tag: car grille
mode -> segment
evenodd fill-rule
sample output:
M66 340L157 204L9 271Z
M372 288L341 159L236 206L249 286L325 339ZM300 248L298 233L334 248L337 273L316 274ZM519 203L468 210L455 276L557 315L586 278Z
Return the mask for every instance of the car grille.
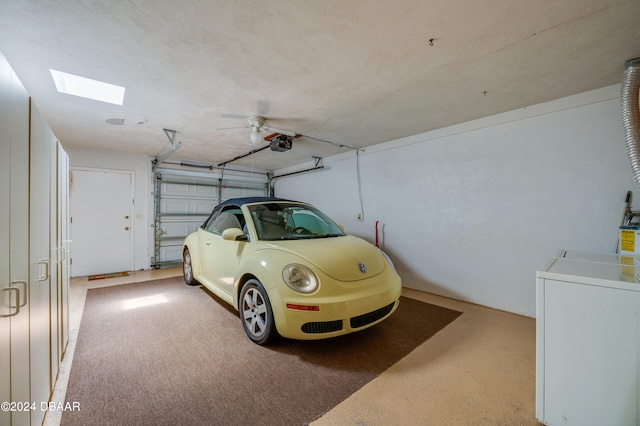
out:
M351 328L360 328L365 326L382 318L383 318L391 312L396 302L394 302L384 307L376 310L350 319L350 324ZM343 324L342 320L333 320L335 321L315 322L310 322L302 325L301 329L304 333L313 334L327 333L343 330Z
M326 333L331 332L338 331L343 329L343 324L342 320L333 320L335 321L317 322L312 322L303 324L301 328L304 333L314 334L321 333Z
M378 320L386 316L393 308L396 302L394 302L382 308L376 310L350 319L351 328L359 328L369 324Z

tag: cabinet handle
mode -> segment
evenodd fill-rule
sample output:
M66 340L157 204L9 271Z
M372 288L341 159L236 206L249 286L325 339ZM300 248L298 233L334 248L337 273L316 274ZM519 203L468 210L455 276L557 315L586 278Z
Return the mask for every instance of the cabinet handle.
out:
M15 285L17 284L21 284L23 288L22 289L23 297L24 301L17 301L19 302L19 306L18 307L20 308L25 306L27 302L26 298L27 292L27 287L28 283L25 281L21 280L11 281L11 287L9 288L13 288L18 289L18 295L20 295L20 291L19 290Z
M66 260L66 249L63 247L59 247L52 250L56 253L55 256L56 260L55 261L56 264L60 264Z
M61 263L60 248L53 248L52 251L52 257L54 258L53 262L56 264L60 264Z
M50 265L49 267L50 260L48 259L43 259L37 262L38 266L39 265L45 264L45 274L44 276L40 275L38 275L37 281L45 281L49 279L50 275ZM37 271L40 272L40 271L41 270Z
M11 317L16 315L19 314L20 310L20 306L19 301L20 297L19 293L19 289L14 287L9 287L2 289L3 292L7 291L8 292L14 292L15 294L15 299L17 303L14 305L10 303L10 308L15 308L15 312L8 314L4 315L0 315L0 317Z
M63 247L65 251L65 260L71 251L71 246L72 240L63 240L62 242L63 244L62 248Z

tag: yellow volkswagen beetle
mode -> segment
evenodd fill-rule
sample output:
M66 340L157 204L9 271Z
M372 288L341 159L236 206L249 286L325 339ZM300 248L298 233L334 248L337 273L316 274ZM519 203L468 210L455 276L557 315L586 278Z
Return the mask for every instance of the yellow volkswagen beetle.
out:
M238 310L246 334L255 343L265 345L279 335L288 338L307 340L333 337L365 329L379 323L391 315L397 307L401 293L401 280L388 256L377 247L357 237L348 235L326 215L309 204L269 197L230 199L217 206L203 225L185 239L183 247L183 273L185 282L190 285L201 284Z

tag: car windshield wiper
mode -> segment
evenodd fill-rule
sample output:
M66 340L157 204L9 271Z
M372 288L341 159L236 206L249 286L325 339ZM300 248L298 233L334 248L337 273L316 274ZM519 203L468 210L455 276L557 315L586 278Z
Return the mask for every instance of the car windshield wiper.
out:
M318 239L323 238L338 237L345 236L345 234L339 233L335 233L333 234L324 234L320 235L310 234L288 235L282 236L278 238L272 240L290 240L313 239Z

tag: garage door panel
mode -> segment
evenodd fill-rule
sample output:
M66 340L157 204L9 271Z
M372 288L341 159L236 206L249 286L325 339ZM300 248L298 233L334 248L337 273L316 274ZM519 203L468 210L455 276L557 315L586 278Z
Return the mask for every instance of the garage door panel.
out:
M184 239L184 237L197 230L202 224L206 220L206 216L204 216L200 219L195 219L191 218L187 219L179 219L168 221L161 221L160 228L162 232L162 237L167 238L167 237L174 238L180 238Z
M160 206L160 212L163 214L186 214L184 215L193 214L206 215L208 216L217 203L217 200L211 199L199 199L177 198L164 198L163 196Z
M182 245L174 242L170 243L161 243L160 248L160 256L161 262L168 263L173 262L177 259L181 259L182 253Z
M223 200L226 200L232 198L250 197L259 196L265 196L267 191L263 189L247 188L224 188L223 186L222 192L222 196Z
M218 187L214 186L216 182L211 182L206 185L207 186L196 183L174 183L163 183L161 189L163 196L180 196L193 197L216 198L218 194Z

